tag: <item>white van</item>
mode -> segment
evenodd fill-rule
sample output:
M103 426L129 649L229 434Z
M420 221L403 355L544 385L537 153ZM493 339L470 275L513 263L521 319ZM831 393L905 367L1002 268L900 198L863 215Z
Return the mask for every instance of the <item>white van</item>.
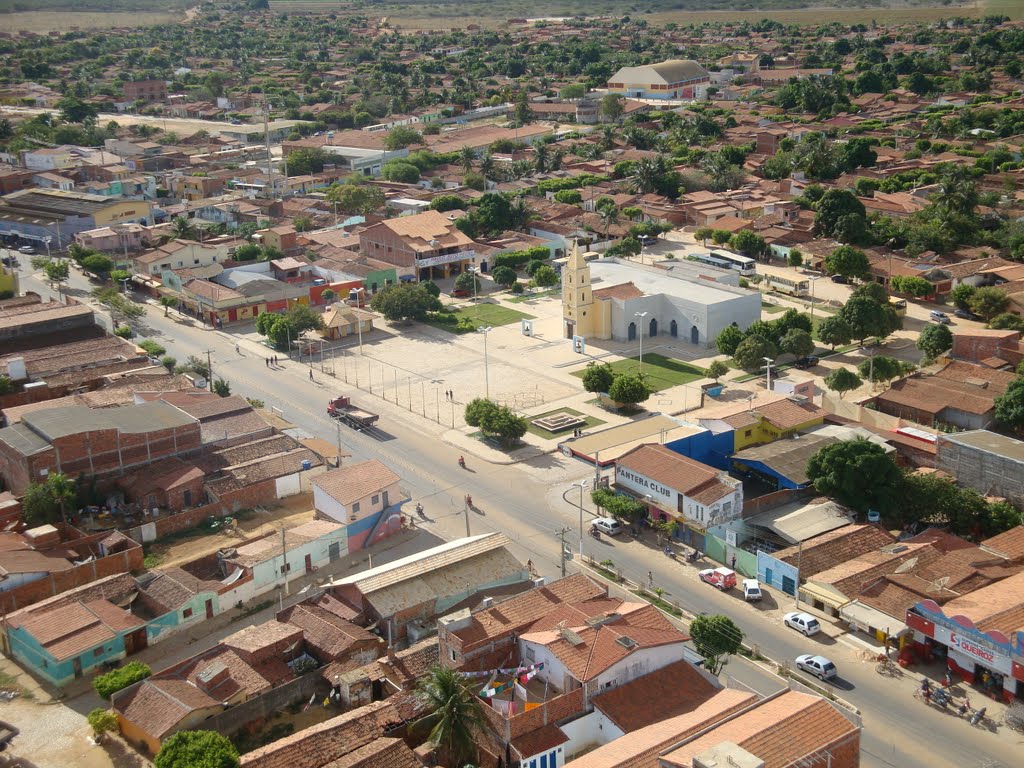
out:
M596 518L592 524L596 529L605 534L613 536L620 534L623 529L621 524L617 519L610 517L604 518Z
M760 601L762 598L762 593L758 581L755 579L744 579L742 582L742 590L745 601Z

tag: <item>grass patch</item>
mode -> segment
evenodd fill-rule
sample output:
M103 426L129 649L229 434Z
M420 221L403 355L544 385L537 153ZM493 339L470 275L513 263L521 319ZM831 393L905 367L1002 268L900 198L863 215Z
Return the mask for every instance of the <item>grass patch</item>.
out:
M763 301L762 302L762 312L770 314L782 313L788 308L781 306Z
M166 553L162 552L147 552L144 545L144 567L147 569L153 569L159 567L165 558Z
M682 617L682 611L673 605L659 597L651 594L644 590L631 590L633 594L638 596L664 611L676 617Z
M657 354L645 354L643 361L643 374L648 385L653 391L661 391L665 389L701 379L706 378L704 369L684 362ZM612 369L615 374L636 374L640 372L639 358L629 358L610 363ZM582 379L583 370L572 373Z
M492 326L502 326L518 322L523 319L531 319L535 316L497 304L484 303L465 306L436 313L431 313L423 322L428 325L445 330L454 334L462 334L474 332L479 327Z
M535 316L497 304L487 303L480 303L461 307L456 311L460 317L464 317L479 325L501 326L517 322L523 319L533 319Z
M528 432L536 436L547 439L565 436L571 433L571 429L556 433L547 430L537 426L532 423L533 419L541 418L559 412L563 412L582 417L586 420L582 428L588 428L605 424L606 422L593 416L589 416L571 408L559 408L540 414L527 417L528 427Z

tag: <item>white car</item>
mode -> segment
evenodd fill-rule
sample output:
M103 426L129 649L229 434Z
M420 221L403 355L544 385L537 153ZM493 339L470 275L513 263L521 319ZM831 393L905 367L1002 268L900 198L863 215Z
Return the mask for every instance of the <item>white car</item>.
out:
M822 656L818 655L806 654L796 657L795 661L798 668L818 678L823 681L834 679L837 675L837 669L833 662Z
M789 612L784 617L784 624L788 627L795 629L808 637L816 634L821 631L820 624L816 618L804 612Z
M609 517L607 518L597 518L592 522L592 526L601 532L607 535L614 536L622 532L623 528L620 522L614 518Z

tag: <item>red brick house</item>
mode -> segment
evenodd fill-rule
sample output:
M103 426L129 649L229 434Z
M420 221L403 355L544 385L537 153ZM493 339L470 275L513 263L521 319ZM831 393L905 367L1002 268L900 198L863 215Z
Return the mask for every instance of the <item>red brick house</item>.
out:
M167 97L167 89L166 82L162 80L145 80L126 82L122 86L125 99L129 101L138 101L140 100L148 102L161 101L166 101Z
M399 277L412 277L418 279L443 278L459 274L476 262L475 242L460 231L448 217L437 211L427 211L418 214L390 219L371 226L361 232L359 238L361 252L369 257L396 266Z

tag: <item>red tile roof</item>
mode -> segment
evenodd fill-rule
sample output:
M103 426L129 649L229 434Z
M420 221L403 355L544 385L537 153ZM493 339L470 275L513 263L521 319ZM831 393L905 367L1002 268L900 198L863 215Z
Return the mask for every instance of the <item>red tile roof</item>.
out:
M338 469L319 475L313 480L313 484L341 504L347 505L379 492L400 481L400 477L378 460L369 460Z
M625 733L636 731L655 722L693 711L715 695L719 688L691 664L683 659L649 674L594 697L594 705ZM657 708L651 708L651 702L658 702Z

